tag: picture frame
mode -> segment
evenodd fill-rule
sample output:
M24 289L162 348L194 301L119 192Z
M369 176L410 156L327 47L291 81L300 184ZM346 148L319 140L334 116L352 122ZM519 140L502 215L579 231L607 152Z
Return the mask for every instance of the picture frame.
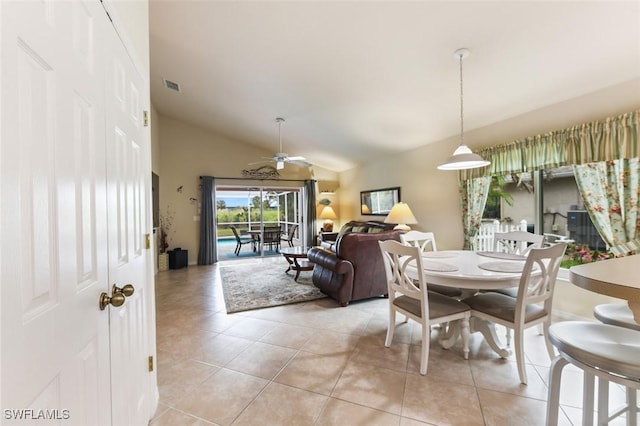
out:
M391 208L401 200L400 193L400 187L388 187L390 188L385 188L362 191L360 193L360 197L361 215L370 216L387 216L391 210Z

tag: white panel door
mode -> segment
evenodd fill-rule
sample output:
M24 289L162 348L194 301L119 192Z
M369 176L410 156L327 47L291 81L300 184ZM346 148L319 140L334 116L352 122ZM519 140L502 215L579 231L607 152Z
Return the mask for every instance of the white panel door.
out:
M148 321L147 297L152 297L146 283L151 280L146 271L151 257L147 245L147 239L151 229L150 198L150 145L148 129L144 129L142 96L146 91L141 78L118 37L114 34L108 40L110 54L105 70L107 74L106 96L107 110L106 121L107 151L109 248L109 276L112 284L122 287L128 284L136 289L121 308L110 308L112 399L113 408L112 415L114 425L147 425L153 405L150 382L154 379L148 368L148 357L153 353L150 349L150 335L153 331Z
M40 422L24 420L52 418L69 425L111 425L109 361L109 313L98 309L99 295L109 287L108 277L105 151L103 33L113 30L99 2L78 0L71 2L48 1L0 2L1 38L0 92L1 96L0 187L1 215L0 226L2 261L0 268L2 345L1 372L3 424L31 424Z

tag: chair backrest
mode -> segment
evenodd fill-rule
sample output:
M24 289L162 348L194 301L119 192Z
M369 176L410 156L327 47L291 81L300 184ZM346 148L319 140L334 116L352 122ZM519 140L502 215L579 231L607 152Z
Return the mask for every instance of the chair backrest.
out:
M280 227L265 227L263 231L263 243L267 243L280 242L281 236Z
M522 273L518 289L516 309L515 315L516 321L524 321L524 317L527 305L543 303L543 308L547 316L551 314L552 300L557 276L566 248L566 243L559 243L552 246L541 248L532 248L529 252ZM538 275L534 274L539 270L541 273Z
M294 234L298 226L298 224L292 224L294 225L290 225L287 235L286 240L289 241L293 240Z
M494 245L493 250L497 252L504 252L516 254L526 255L531 248L541 248L544 240L544 235L535 234L524 231L512 231L503 233L497 232L494 235Z
M388 292L390 303L392 303L398 293L421 301L422 308L422 312L428 314L427 286L424 280L421 251L419 247L412 246L408 246L394 240L378 241L384 262ZM411 268L413 277L407 274L407 268Z
M235 237L237 242L240 242L241 239L236 228L233 226L230 227Z
M437 248L433 232L423 232L414 230L410 230L400 236L402 242L406 245L412 246L419 247L421 252L429 251L429 249L433 251L437 251Z

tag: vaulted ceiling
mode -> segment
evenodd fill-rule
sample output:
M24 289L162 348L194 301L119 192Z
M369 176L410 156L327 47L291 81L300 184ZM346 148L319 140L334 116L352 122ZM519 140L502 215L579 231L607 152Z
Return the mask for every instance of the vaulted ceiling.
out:
M275 153L278 149L278 128L275 117L285 117L281 130L284 151L331 170L342 171L371 158L432 143L460 133L459 63L452 53L463 46L471 50L471 55L463 61L465 130L475 129L640 77L640 1L561 2L349 1L207 1L149 0L151 98L159 113L193 124L232 139L253 144ZM180 93L165 88L164 79L180 84Z

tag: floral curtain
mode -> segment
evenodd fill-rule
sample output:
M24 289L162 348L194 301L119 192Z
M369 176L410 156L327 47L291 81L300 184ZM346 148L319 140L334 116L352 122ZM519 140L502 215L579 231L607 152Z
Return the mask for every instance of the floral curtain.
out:
M489 167L461 171L460 178L464 180L476 177L491 175L504 175L512 173L530 172L567 165L581 164L625 158L638 158L638 141L640 133L640 110L592 122L582 124L569 128L537 135L480 150L476 152L492 163Z
M481 223L482 217L489 191L491 181L491 177L487 176L460 181L459 189L460 191L463 216L464 246L464 250L472 250L474 240Z
M607 245L614 254L621 255L632 252L636 252L640 244L640 217L638 213L638 201L640 193L638 158L612 160L573 166L575 177L586 208L594 225Z

